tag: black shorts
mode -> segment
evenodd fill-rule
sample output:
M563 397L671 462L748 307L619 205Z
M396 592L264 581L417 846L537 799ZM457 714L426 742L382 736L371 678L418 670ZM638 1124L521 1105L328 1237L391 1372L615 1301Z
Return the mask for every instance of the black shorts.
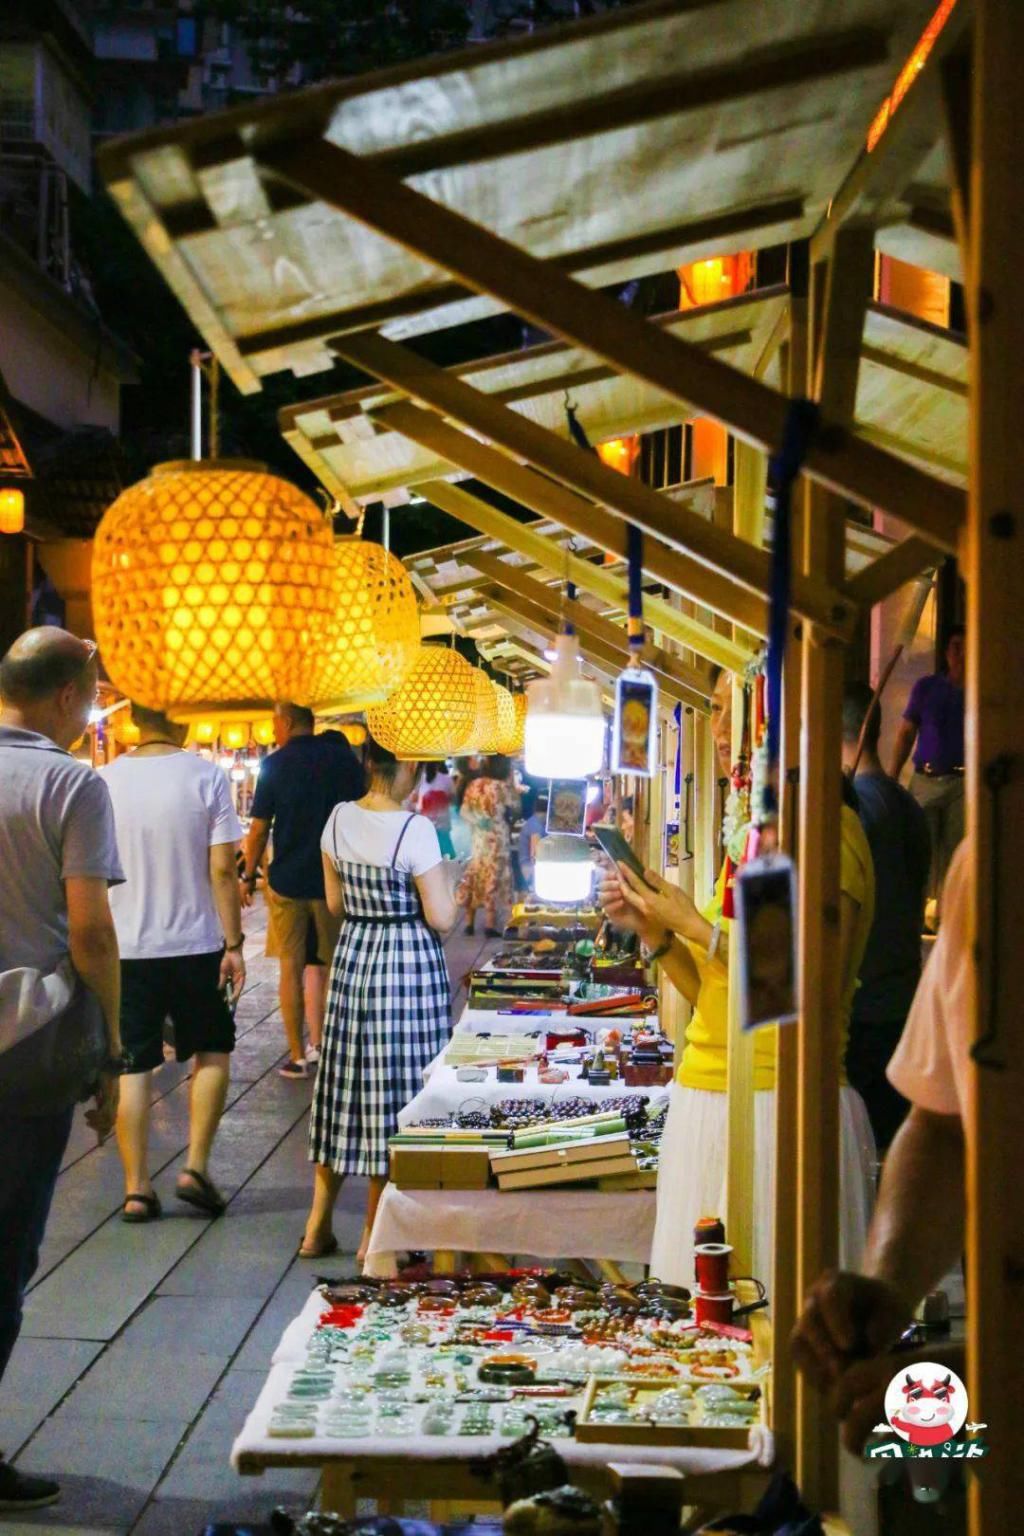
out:
M235 1044L235 1029L232 1015L218 983L223 950L210 953L166 958L121 961L121 1036L130 1074L151 1070L163 1064L163 1023L168 1016L173 1024L176 1060L185 1061L198 1052L231 1053Z

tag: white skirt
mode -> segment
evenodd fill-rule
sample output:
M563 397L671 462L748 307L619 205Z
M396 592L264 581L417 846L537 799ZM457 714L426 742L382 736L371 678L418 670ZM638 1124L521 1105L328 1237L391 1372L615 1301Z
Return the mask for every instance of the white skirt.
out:
M687 1088L676 1083L672 1085L669 1112L660 1152L656 1225L651 1258L651 1274L668 1283L692 1286L694 1278L693 1230L701 1216L725 1215L727 1124L727 1093ZM865 1105L853 1087L840 1088L841 1157L840 1162L840 1262L843 1268L857 1269L863 1252L874 1196L875 1145ZM754 1240L753 1273L771 1287L774 1221L776 1093L772 1090L755 1091Z

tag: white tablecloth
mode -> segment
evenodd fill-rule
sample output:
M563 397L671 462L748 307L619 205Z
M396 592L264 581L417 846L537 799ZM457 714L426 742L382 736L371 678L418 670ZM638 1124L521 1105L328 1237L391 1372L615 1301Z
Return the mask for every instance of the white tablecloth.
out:
M365 1273L387 1276L395 1272L395 1253L407 1250L486 1252L546 1259L597 1258L646 1264L649 1260L654 1228L656 1195L653 1190L615 1192L587 1189L514 1191L486 1190L400 1190L389 1184L385 1188L370 1237Z
M580 1098L592 1103L596 1111L605 1100L636 1094L646 1095L650 1109L667 1100L669 1087L629 1088L619 1080L604 1086L596 1086L577 1076L577 1066L569 1066L570 1076L564 1083L553 1085L539 1084L536 1064L527 1065L524 1082L520 1084L499 1083L494 1068L489 1068L485 1082L459 1082L455 1068L445 1065L442 1052L424 1071L425 1086L398 1115L399 1127L419 1124L426 1120L451 1115L461 1108L484 1109L504 1099L540 1098L556 1108L559 1101Z
M455 1033L484 1032L492 1034L525 1034L557 1028L561 1030L583 1028L589 1031L613 1027L627 1030L636 1024L657 1022L657 1014L632 1015L610 1018L568 1015L565 1011L522 1013L514 1011L474 1008L467 1006L453 1029Z
M267 1466L288 1466L290 1462L308 1464L310 1457L343 1461L406 1458L418 1460L473 1459L487 1455L510 1443L499 1436L478 1438L426 1436L346 1440L314 1436L300 1439L285 1439L270 1436L267 1431L273 1407L285 1398L293 1371L304 1358L306 1343L326 1305L315 1290L298 1317L288 1326L274 1355L270 1373L232 1448L231 1461L236 1470L253 1473ZM569 1467L627 1460L671 1466L690 1476L754 1465L770 1466L775 1451L771 1433L758 1426L751 1431L751 1445L745 1449L676 1448L631 1446L609 1445L556 1440L557 1450ZM481 1498L489 1496L482 1487Z

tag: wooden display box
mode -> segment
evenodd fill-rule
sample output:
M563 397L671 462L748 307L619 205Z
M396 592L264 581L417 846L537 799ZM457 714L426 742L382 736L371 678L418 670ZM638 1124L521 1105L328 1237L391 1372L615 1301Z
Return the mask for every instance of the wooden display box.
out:
M591 1413L597 1393L604 1387L622 1387L622 1378L590 1376L580 1411L575 1424L574 1436L579 1442L630 1445L650 1447L694 1447L732 1449L746 1449L749 1442L749 1427L731 1427L660 1425L645 1420L632 1424L616 1424L592 1420ZM680 1383L677 1377L653 1378L637 1383L633 1389L640 1399L647 1395L652 1398L662 1391L678 1388ZM760 1424L765 1422L765 1395L762 1387L757 1416L750 1423Z
M502 1189L528 1189L568 1183L583 1182L614 1174L636 1172L636 1165L627 1134L618 1134L568 1142L564 1145L532 1147L517 1151L491 1153L491 1167Z
M485 1147L438 1146L434 1144L393 1147L390 1152L390 1181L399 1189L420 1190L440 1189L463 1190L483 1190L490 1186L490 1151Z

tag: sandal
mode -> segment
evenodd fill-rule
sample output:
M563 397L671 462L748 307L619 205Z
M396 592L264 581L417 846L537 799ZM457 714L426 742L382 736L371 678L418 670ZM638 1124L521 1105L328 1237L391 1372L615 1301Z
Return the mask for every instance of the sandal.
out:
M338 1251L339 1243L333 1232L323 1243L317 1246L308 1248L304 1245L300 1245L296 1255L301 1259L321 1259L332 1255Z
M162 1208L159 1199L155 1193L134 1193L126 1196L122 1205L121 1220L128 1224L145 1224L159 1219L162 1214ZM129 1211L129 1205L142 1205L143 1211Z
M182 1172L175 1190L176 1198L200 1210L211 1217L219 1216L226 1209L226 1201L210 1180L203 1173L185 1167ZM183 1177L193 1181L193 1187L179 1183Z

